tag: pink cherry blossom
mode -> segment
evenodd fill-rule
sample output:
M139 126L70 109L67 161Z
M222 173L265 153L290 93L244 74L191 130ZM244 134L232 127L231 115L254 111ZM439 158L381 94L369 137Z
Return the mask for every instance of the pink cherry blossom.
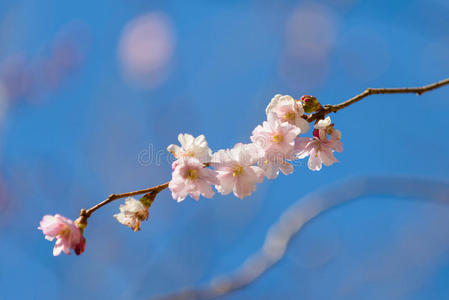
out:
M289 159L293 159L293 150L295 142L295 139L300 132L299 128L286 122L282 123L274 114L268 114L268 120L254 129L251 138L252 142L259 148L259 156L258 165L264 170L266 178L273 179L279 175L279 169L286 175L293 173L293 166L284 160Z
M179 134L178 139L181 145L181 147L177 145L172 144L167 147L167 150L175 156L175 158L188 157L193 157L197 158L200 162L204 163L208 163L211 158L211 150L209 147L204 135L201 135L195 138L189 134Z
M254 144L244 144L240 143L235 145L233 149L227 150L221 150L215 153L213 156L211 164L214 167L218 174L217 178L220 183L214 187L222 194L228 194L233 190L234 195L242 199L256 190L256 185L264 180L264 172L259 166L252 166L258 161L257 148Z
M53 255L55 256L59 255L62 251L69 255L72 248L76 254L79 255L84 252L85 246L85 239L82 234L79 228L75 222L58 214L53 216L49 215L45 215L40 222L38 229L41 229L47 240L51 241L56 237L56 242L53 251Z
M286 95L276 94L272 99L269 105L267 106L266 111L267 116L273 114L282 122L287 122L300 128L300 133L303 134L307 132L310 127L308 122L302 117L304 114L304 110L301 101L294 100L290 95Z
M308 165L309 169L316 171L320 170L322 168L322 164L329 166L338 161L333 154L334 151L340 152L344 149L340 140L341 134L339 130L334 129L329 116L325 119L320 121L315 124L313 134L314 138L297 137L295 145L295 154L298 159L302 159L309 156ZM329 134L332 139L327 139Z
M210 199L214 194L210 184L218 184L217 175L215 171L205 167L197 158L191 157L182 157L173 163L174 169L172 173L172 179L169 184L169 188L172 193L172 197L179 202L185 199L189 195L196 200L198 200L200 195Z
M309 169L317 171L321 169L323 164L329 166L338 161L334 156L333 151L341 152L343 149L341 141L337 140L321 140L317 138L304 138L300 137L302 138L297 138L295 149L297 150L297 158L301 159L310 156L308 161L308 165Z

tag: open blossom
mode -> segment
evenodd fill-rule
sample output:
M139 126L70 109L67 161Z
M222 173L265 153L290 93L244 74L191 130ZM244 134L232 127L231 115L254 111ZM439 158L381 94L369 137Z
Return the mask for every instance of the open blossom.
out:
M223 194L227 194L232 191L234 195L242 199L256 190L256 185L264 180L264 172L259 166L253 166L258 160L258 152L257 147L253 144L244 144L240 143L235 145L233 149L227 150L221 150L215 153L214 153L211 164L218 173L217 177L219 184L215 186L218 191Z
M308 131L310 127L308 122L302 117L304 114L304 110L301 101L294 100L290 95L286 95L276 94L272 99L266 109L267 116L273 114L282 122L287 122L300 128L302 134Z
M279 173L279 169L286 175L293 173L293 166L284 160L293 158L293 150L295 142L295 139L300 132L299 128L286 122L283 123L272 114L268 114L268 121L264 121L262 125L258 125L253 131L251 139L254 144L258 146L260 152L258 164L264 171L267 178L272 179L276 178Z
M85 246L85 239L82 234L79 228L75 222L58 214L53 216L49 215L45 215L40 222L38 229L42 231L45 236L47 240L51 241L56 237L56 242L53 251L53 256L58 256L62 251L69 255L72 248L76 254L79 255L84 252Z
M181 145L181 147L177 145L172 144L167 147L167 150L175 156L175 158L188 157L193 157L197 158L200 162L204 163L208 163L210 161L212 152L208 145L204 135L201 135L195 138L189 134L179 134L178 139Z
M321 120L316 124L313 132L314 138L305 138L301 137L296 139L295 148L295 154L297 158L301 159L309 156L308 165L309 169L314 170L319 170L322 168L322 164L329 166L338 161L333 154L334 151L340 152L344 149L340 140L341 134L339 130L334 129L328 116L325 120ZM327 139L329 134L332 139Z
M214 194L210 184L218 184L217 175L216 171L204 167L202 163L197 158L191 157L182 157L173 163L173 167L172 178L168 187L172 193L172 197L179 202L185 199L189 195L197 201L201 195L207 198L211 198Z
M141 222L147 220L149 215L149 209L140 201L132 197L128 197L125 201L125 204L120 205L119 209L121 213L113 215L115 219L122 224L129 227L135 231L140 230L140 226Z

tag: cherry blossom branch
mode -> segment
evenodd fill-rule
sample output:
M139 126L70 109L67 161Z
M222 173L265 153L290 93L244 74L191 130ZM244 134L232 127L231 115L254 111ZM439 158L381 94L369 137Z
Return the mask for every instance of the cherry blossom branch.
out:
M350 99L336 105L326 105L320 110L313 114L308 116L307 121L310 122L321 119L326 115L330 113L335 113L340 110L349 106L371 95L384 94L393 94L410 93L414 93L418 95L421 95L427 92L441 87L445 85L449 84L449 78L425 86L408 88L368 88L363 92Z
M315 112L304 118L310 123L324 118L327 114L334 113L355 103L370 95L383 94L415 93L419 95L443 86L449 84L449 78L440 81L435 83L420 87L408 88L410 87L402 88L369 88L360 94L350 99L335 105L324 105L324 107L319 104L320 108ZM105 200L95 205L89 209L81 209L80 217L76 222L84 228L87 224L87 220L93 212L105 205L118 199L152 192L154 197L161 191L168 187L168 182L163 184L141 190L120 194L112 194ZM208 164L205 164L206 167Z
M367 177L365 178L353 178L341 183L314 192L298 200L283 212L278 221L271 226L267 232L263 246L255 253L244 261L237 269L225 276L220 276L213 279L205 287L189 289L163 297L155 298L159 300L204 299L216 299L246 287L253 283L283 258L293 237L298 234L305 224L329 209L352 200L375 196L388 196L404 198L414 198L430 200L439 203L448 204L449 183L431 180L412 178Z
M411 88L387 88L367 89L362 93L337 105L323 105L314 97L306 95L297 100L290 96L277 94L271 100L266 109L267 120L253 130L250 144L237 143L232 149L223 149L214 153L213 168L207 168L213 159L212 152L203 134L195 138L189 134L181 134L177 137L182 147L172 144L166 148L178 159L172 165L173 170L170 188L173 198L179 202L189 196L197 200L202 196L210 198L214 195L213 186L222 194L234 193L238 198L248 197L264 179L276 179L280 171L286 175L293 173L293 165L287 161L308 157L308 168L315 171L321 170L323 164L329 166L338 161L332 152L342 152L341 132L333 127L330 117L325 117L328 113L336 112L353 104L370 95L379 94L415 93L419 95L442 86L449 84L449 78L426 86ZM140 230L140 224L149 218L149 209L158 193L170 186L168 182L151 188L120 194L112 194L105 200L88 209L81 209L79 218L73 221L58 214L43 216L39 228L48 240L57 239L52 253L56 256L63 251L69 255L72 248L78 256L84 251L86 243L84 232L89 217L98 209L115 200L128 197L120 208L120 213L114 215L118 222L129 227L135 231ZM308 131L312 121L315 121L312 138L298 136ZM139 201L130 196L145 194Z

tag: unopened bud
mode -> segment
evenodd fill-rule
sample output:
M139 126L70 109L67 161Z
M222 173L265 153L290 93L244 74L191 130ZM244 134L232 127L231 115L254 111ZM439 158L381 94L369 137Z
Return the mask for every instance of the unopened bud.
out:
M312 113L316 111L322 107L317 98L309 95L305 95L301 97L301 100L303 104L304 111L307 113Z

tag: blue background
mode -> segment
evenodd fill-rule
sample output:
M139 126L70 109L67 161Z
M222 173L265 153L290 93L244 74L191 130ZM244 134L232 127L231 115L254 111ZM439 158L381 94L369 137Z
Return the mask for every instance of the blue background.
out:
M87 208L113 193L120 193L147 187L167 181L170 177L169 157L164 152L168 144L177 143L177 133L205 134L212 150L230 147L238 142L248 142L253 128L264 120L266 106L274 94L315 95L323 103L335 104L351 97L367 87L395 87L423 85L449 77L449 2L442 0L364 1L360 0L286 1L2 1L0 6L0 66L20 52L30 68L51 55L52 47L63 31L84 55L57 85L46 84L46 68L32 67L38 93L31 92L15 97L3 97L0 144L0 299L142 299L208 283L214 276L231 271L262 245L267 230L290 205L308 193L350 177L361 175L404 175L446 180L449 174L449 145L448 132L449 86L423 95L375 95L332 116L335 126L342 131L344 151L336 155L341 162L316 173L298 165L293 174L261 183L256 193L242 201L231 195L176 203L167 191L160 193L150 211L150 221L143 224L142 231L135 233L113 219L121 200L98 211L90 220L86 231L87 247L82 256L52 256L53 244L46 241L37 227L42 215L58 213L76 219L80 208ZM449 206L384 197L363 199L334 209L314 220L294 239L282 261L252 285L224 299L449 299ZM172 52L155 68L146 71L144 84L126 74L119 49L124 28L137 17L155 13L163 18ZM149 149L163 153L160 163L143 164L137 157ZM68 24L77 24L82 30L66 31Z

